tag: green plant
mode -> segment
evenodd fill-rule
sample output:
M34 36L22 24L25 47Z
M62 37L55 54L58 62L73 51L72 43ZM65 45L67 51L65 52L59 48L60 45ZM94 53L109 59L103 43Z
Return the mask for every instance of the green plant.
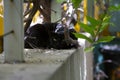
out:
M85 24L79 21L78 22L80 26L85 32L89 33L91 37L89 37L81 33L73 33L77 38L81 38L87 40L91 45L87 48L84 50L89 51L90 51L94 49L96 43L97 44L103 42L108 42L114 39L116 37L114 36L100 36L100 35L106 28L107 27L110 25L114 24L110 22L111 16L108 12L113 11L115 11L120 10L120 7L118 6L109 6L109 10L108 8L107 11L105 14L101 14L100 19L96 20L95 18L88 16L87 17L88 22L89 23ZM72 0L73 5L75 9L79 8L79 4L80 4L82 0ZM63 0L56 0L59 2L65 1Z
M102 42L106 42L110 41L116 37L112 36L100 36L101 32L109 25L111 24L110 21L111 16L110 18L110 16L106 14L106 16L105 14L101 20L97 20L92 17L88 16L87 15L88 24L83 24L85 23L79 22L79 23L81 27L85 32L89 33L91 37L87 37L87 36L81 33L74 33L74 34L77 38L81 38L86 40L91 43L91 46L85 49L87 51L94 49L94 45L99 43Z
M90 43L92 44L87 48L86 47L85 51L90 51L94 49L96 43L97 44L103 42L108 42L114 39L116 37L114 36L100 36L100 35L106 28L107 27L110 25L112 25L114 24L110 22L111 16L109 13L110 12L116 11L120 10L120 5L116 6L112 5L110 6L108 7L110 8L108 8L106 13L102 14L101 15L99 20L96 20L95 18L88 16L87 17L88 22L89 23L85 24L81 22L79 22L79 24L84 31L90 34L91 37L87 37L87 36L81 33L74 33L74 34L77 38L81 38L86 40ZM73 0L75 1L77 0Z

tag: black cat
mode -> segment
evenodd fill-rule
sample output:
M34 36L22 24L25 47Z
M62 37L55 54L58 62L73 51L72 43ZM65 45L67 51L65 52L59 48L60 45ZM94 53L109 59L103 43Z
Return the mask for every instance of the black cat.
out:
M64 38L64 26L63 28L62 24L58 23L46 23L42 24L37 24L30 27L28 29L25 33L25 38L24 36L25 44L25 48L30 48L30 49L34 48L38 48L51 49L51 48L58 49L68 49L77 47L73 44L67 44ZM77 39L73 34L73 32L75 32L74 28L70 28L69 31L70 37L75 40Z

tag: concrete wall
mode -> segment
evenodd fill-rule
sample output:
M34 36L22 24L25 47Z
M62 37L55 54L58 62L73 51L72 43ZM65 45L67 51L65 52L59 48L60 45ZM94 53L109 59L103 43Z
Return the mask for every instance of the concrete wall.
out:
M70 58L69 56L67 60L66 58L66 60L60 67L53 75L53 77L52 75L50 80L81 80L80 77L80 58L79 49L77 50L72 54L71 53Z
M1 64L0 68L0 80L93 80L93 75L92 70L93 72L92 61L92 54L90 53L85 53L83 49L85 48L83 47L78 48L80 49L63 50L45 50L39 49L29 50L25 50L24 57L25 55L25 63L17 64L19 63L9 64ZM3 53L1 56L0 54L0 61L1 63L3 62L2 59L4 57Z
M0 80L93 80L93 56L92 52L88 53L86 53L84 52L84 48L88 47L90 45L87 41L83 39L79 39L78 41L80 42L81 47L77 48L79 49L60 50L55 50L53 49L49 50L37 49L27 50L25 49L24 57L25 63L17 64L19 63L7 64L2 64L4 61L4 53L0 55L0 64L1 62L0 71Z
M1 64L0 69L0 80L80 80L80 71L79 54L79 50L71 49L73 50L45 50L39 49L35 49L33 50L25 50L25 54L24 54L26 62L21 64L16 63L12 64ZM3 54L2 55L3 57Z
M21 0L4 0L4 33L8 33L10 32L12 33L6 36L4 36L4 47L5 57L5 61L10 63L13 62L20 62L24 61L23 57L24 41L24 36L23 21L23 1Z
M87 47L90 47L91 45L89 42L84 39L79 38L78 41L81 46L79 49L80 59L79 64L80 62L80 80L93 80L93 66L94 68L93 63L93 52L92 51L88 52L86 52L83 50ZM87 33L82 33L85 35L89 37L91 36Z

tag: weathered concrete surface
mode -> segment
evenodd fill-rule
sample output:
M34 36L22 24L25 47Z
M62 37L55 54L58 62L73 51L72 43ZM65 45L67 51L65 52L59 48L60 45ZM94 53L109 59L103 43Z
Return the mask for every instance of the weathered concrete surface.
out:
M61 65L65 63L72 54L76 52L76 50L72 49L74 50L44 50L37 49L33 50L25 50L25 52L24 57L26 62L24 63L17 64L19 63L8 64L2 63L4 62L3 59L4 55L0 56L0 62L1 60L0 69L0 80L48 80L52 79L51 77L57 72L59 71L57 71L61 66ZM68 79L63 79L66 80L70 80ZM55 78L54 80L56 80Z
M54 64L49 65L51 64L3 64L1 65L0 66L0 80L49 80L49 79L56 69L60 67L59 66L57 63L56 65Z

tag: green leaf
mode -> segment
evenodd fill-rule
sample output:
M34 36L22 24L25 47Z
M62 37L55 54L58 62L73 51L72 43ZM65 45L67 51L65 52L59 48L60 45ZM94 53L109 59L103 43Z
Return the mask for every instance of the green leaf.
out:
M107 28L110 23L102 23L101 27L100 28L99 33L101 33L104 29L105 31L106 26Z
M83 30L89 33L90 33L91 37L92 36L96 35L94 33L94 28L90 26L87 24L81 23L80 21L79 25L80 23L81 28L83 28Z
M82 0L72 0L73 6L76 8L78 8Z
M103 19L103 22L109 22L111 18L111 16L107 15L105 15Z
M93 49L96 47L92 46L90 47L88 47L83 50L87 53L93 51Z
M64 0L58 0L56 1L60 3L66 1Z
M95 19L95 18L88 16L87 15L87 19L90 23L91 27L93 27L95 29L97 25L98 25L102 22L100 21Z
M108 42L114 39L116 37L114 36L106 36L99 38L97 42L96 40L97 43L104 42Z
M109 7L109 11L119 11L120 9L120 5L116 6L114 5Z
M81 38L86 40L90 42L91 43L93 43L92 39L88 37L83 34L79 33L73 33L77 38Z
M103 19L103 23L102 21L99 31L100 34L103 30L105 30L106 27L110 24L112 24L110 22L111 16L105 15Z

